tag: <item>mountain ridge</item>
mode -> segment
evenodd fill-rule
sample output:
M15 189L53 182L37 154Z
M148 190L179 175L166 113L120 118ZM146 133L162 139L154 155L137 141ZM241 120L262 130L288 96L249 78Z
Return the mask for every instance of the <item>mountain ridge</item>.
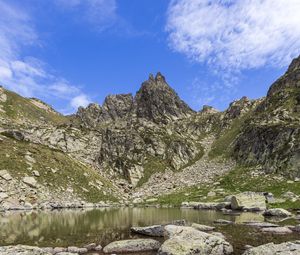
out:
M206 105L201 111L195 112L188 106L168 84L162 74L152 75L142 84L136 95L128 94L110 95L105 98L103 105L91 104L85 108L79 108L77 113L71 116L62 116L40 100L24 98L0 87L0 138L10 143L28 143L59 151L69 160L83 164L95 171L109 183L109 194L114 194L124 201L137 198L169 193L190 186L213 181L218 177L234 170L237 165L248 167L258 167L261 172L280 174L289 178L300 177L300 154L299 103L298 99L300 83L299 68L300 58L296 58L291 64L286 73L271 86L266 97L254 100L244 97L231 103L227 109L221 112ZM161 185L155 187L156 193L152 193L156 181L152 181L156 175ZM22 134L22 141L15 140L14 132ZM186 181L178 181L177 179L185 178L186 173ZM85 187L87 194L92 191ZM24 170L25 175L31 174ZM0 168L7 168L0 164ZM83 198L79 191L78 196Z

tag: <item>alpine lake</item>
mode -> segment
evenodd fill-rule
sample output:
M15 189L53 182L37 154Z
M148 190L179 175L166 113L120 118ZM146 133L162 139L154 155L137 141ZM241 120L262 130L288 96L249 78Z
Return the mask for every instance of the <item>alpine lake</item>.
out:
M82 247L87 244L94 243L101 244L103 247L113 241L127 239L148 237L132 233L129 229L133 226L148 226L158 224L166 224L175 220L185 219L188 224L192 223L196 223L208 225L217 227L215 231L221 232L233 246L234 250L234 254L243 254L246 245L256 246L271 242L277 243L299 239L299 233L280 235L276 234L264 233L258 228L246 226L242 224L243 222L256 221L267 221L260 213L246 213L224 214L219 211L172 208L138 207L125 207L123 208L112 208L65 210L43 211L18 211L4 212L0 214L0 246L22 244L43 247L62 247L75 246ZM235 224L225 225L218 225L213 222L218 219L232 220ZM300 223L295 220L286 220L276 223L280 225L295 225ZM159 241L163 242L163 238L158 238ZM142 253L145 254L156 254L154 253Z

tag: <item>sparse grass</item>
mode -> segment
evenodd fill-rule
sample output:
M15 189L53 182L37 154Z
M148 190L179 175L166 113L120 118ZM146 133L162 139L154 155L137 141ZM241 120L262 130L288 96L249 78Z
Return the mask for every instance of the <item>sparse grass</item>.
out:
M149 179L152 174L159 172L164 172L167 166L165 160L160 159L157 157L149 157L146 164L144 166L144 175L139 181L137 186L141 186L143 184Z
M244 116L245 117L234 119L229 129L225 130L219 138L213 143L211 151L209 153L209 157L212 158L219 157L219 156L227 158L230 157L231 149L230 151L232 143L239 133L241 129L243 122L244 121L246 117Z
M12 119L16 121L21 121L25 120L34 121L46 121L50 123L57 124L62 124L67 122L68 118L62 115L53 113L40 108L35 105L31 103L30 99L24 98L13 92L5 90L5 94L7 95L7 99L4 103L2 102L1 104L5 113L1 112L0 113L4 117Z
M253 169L239 166L222 177L215 180L216 181L215 185L201 185L185 188L178 192L162 196L158 198L158 203L165 204L170 204L178 206L185 201L202 201L200 202L218 201L223 200L225 196L246 191L263 192L270 192L274 194L275 198L280 198L283 193L290 191L300 196L300 186L299 182L288 183L286 179L281 176L273 174L261 174L257 176L251 174ZM300 209L300 201L293 202L288 200L284 202L275 204L269 204L268 206L273 208L278 207L289 209ZM222 193L216 192L216 196L212 197L207 197L207 193L210 191L215 191L218 189L223 189Z
M48 187L54 191L64 190L69 187L73 189L75 194L79 197L90 202L96 202L108 200L113 201L117 201L117 199L107 192L112 188L110 182L102 177L93 169L77 161L60 151L51 149L46 146L24 142L16 141L10 138L4 138L2 142L0 142L1 147L0 154L0 169L6 169L15 178L20 179L25 176L33 176L33 171L36 170L40 173L40 177L35 177L38 183ZM32 169L30 169L30 165L26 162L25 156L28 151L36 161L36 163L32 164ZM100 190L88 184L95 183L97 180L103 183L102 189Z

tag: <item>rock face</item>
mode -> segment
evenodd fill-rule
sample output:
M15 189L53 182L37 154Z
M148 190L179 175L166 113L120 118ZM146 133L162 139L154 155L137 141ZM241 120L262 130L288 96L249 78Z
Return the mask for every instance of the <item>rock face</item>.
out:
M296 242L289 242L278 244L271 243L252 248L246 251L243 255L262 255L260 254L267 255L272 255L276 254L285 255L299 255L300 253L300 242L298 241L294 241Z
M231 245L223 239L215 235L208 234L204 232L199 231L191 227L185 227L169 225L165 227L169 239L164 242L158 252L158 254L163 255L187 255L198 254L217 255L230 254L234 251Z
M268 173L280 172L285 175L291 177L300 177L300 163L299 159L300 143L299 115L300 105L299 91L300 83L300 56L297 59L293 60L286 73L271 86L266 97L257 108L251 116L244 123L241 134L236 139L232 155L240 162L252 165L258 164L263 166L265 171Z
M133 96L130 94L120 94L118 95L110 95L106 97L104 103L102 107L97 104L91 104L86 108L81 107L78 109L77 116L82 122L82 123L88 127L92 127L94 128L98 125L104 122L110 122L126 118L133 110Z
M86 108L79 108L77 115L85 125L94 127L103 122L114 121L127 118L125 117L133 118L137 117L158 123L163 123L185 117L191 116L194 112L187 104L183 102L172 88L167 84L164 76L159 73L158 72L155 78L151 74L148 80L144 82L134 98L131 94L110 95L106 97L102 107L96 104L91 104Z
M144 118L153 121L156 123L166 123L169 121L176 120L180 118L185 117L191 116L193 112L190 107L181 100L173 89L167 84L164 76L158 73L155 78L151 75L148 80L143 83L140 89L137 93L135 99L137 110L137 117Z
M161 244L158 241L150 239L132 239L130 240L126 240L116 241L111 243L103 248L103 252L106 253L119 253L134 252L138 252L153 251L158 250Z
M266 200L265 196L261 193L248 192L244 192L233 196L231 198L231 208L234 210L238 210L257 211L261 211L266 209Z

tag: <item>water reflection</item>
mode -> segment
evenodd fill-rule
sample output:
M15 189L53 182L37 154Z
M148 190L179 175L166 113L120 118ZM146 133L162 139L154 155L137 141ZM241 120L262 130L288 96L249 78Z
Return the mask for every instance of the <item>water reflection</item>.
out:
M81 246L93 242L99 243L105 245L110 242L116 240L134 237L130 232L130 226L143 226L167 223L173 220L185 219L189 222L193 222L211 225L213 221L220 218L230 220L239 223L247 221L264 221L262 214L248 213L243 213L240 215L224 215L220 212L212 211L203 211L188 209L166 208L102 208L104 209L82 210L69 210L41 212L11 212L0 215L0 245L17 244L24 244L42 246L67 246L72 245ZM224 229L224 232L228 232L228 237L233 242L237 242L236 238L241 238L241 233L234 235L232 230L239 227L232 227L233 229Z
M224 216L220 212L210 211L201 211L186 209L185 210L164 208L160 209L154 208L102 208L104 209L86 210L69 210L42 212L12 212L3 214L0 218L0 244L3 245L20 243L24 244L45 245L81 245L90 242L97 242L106 243L113 240L126 238L130 236L129 228L132 226L146 226L146 225L167 223L173 220L180 219L185 219L192 222L197 222L205 224L209 224L217 218L223 218L231 220L238 220L241 216L245 222L245 215L236 217Z

